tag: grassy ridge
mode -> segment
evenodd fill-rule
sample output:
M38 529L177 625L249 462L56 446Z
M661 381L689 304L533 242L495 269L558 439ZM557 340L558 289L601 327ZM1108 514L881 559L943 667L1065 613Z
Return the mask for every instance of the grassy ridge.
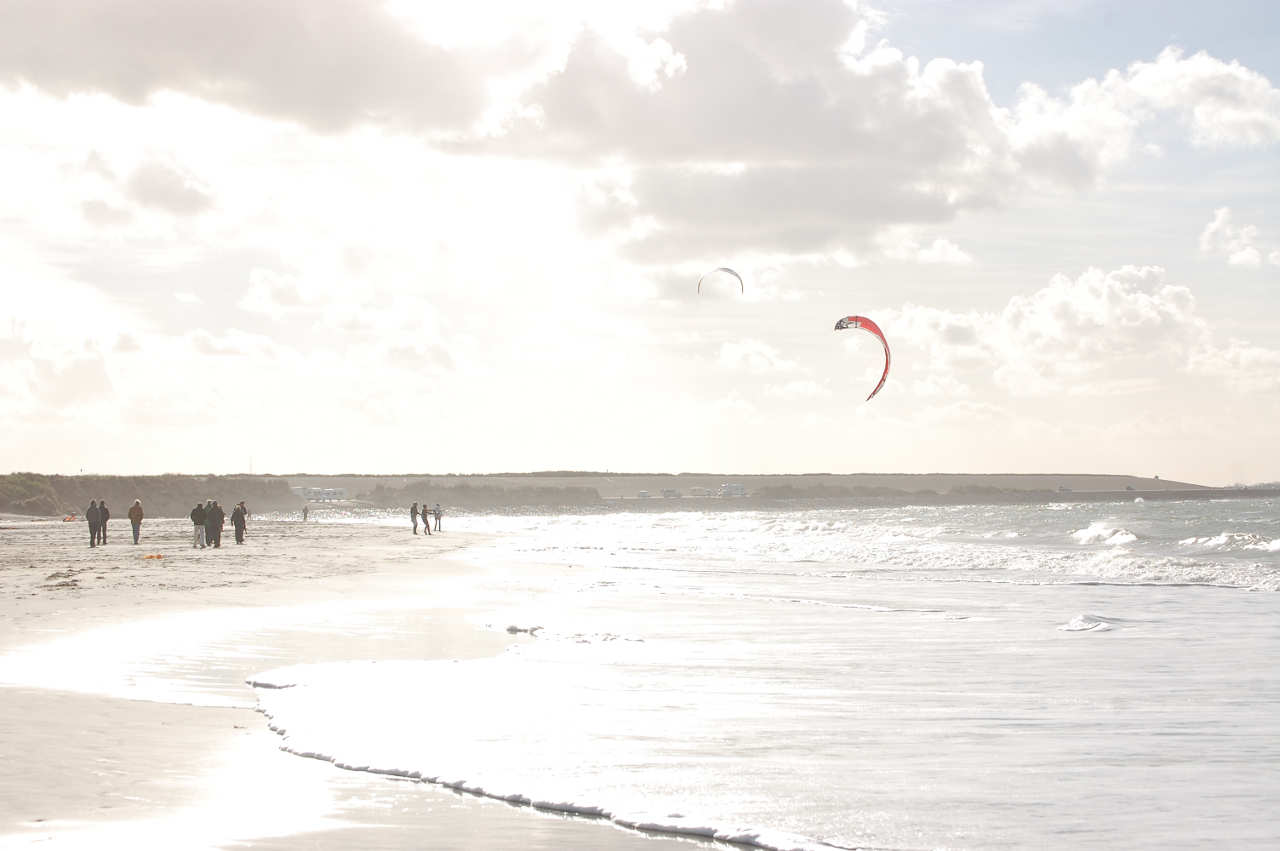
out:
M0 477L0 512L33 515L54 516L72 514L83 515L90 500L105 500L115 518L124 518L134 499L142 499L145 514L150 517L179 517L187 515L196 502L215 499L228 508L243 499L253 511L276 511L300 509L304 502L290 491L288 481L282 478L265 476L203 476L181 475L141 476L64 476L29 473L15 473Z

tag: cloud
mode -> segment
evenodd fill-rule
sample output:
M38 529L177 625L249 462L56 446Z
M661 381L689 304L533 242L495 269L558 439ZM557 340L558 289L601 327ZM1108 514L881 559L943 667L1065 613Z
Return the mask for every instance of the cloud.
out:
M1280 389L1280 351L1250 344L1244 341L1232 340L1224 348L1205 346L1191 353L1189 367L1192 372L1225 381L1243 392L1265 392Z
M1191 128L1193 143L1208 147L1233 146L1257 146L1280 141L1280 91L1264 76L1233 61L1224 62L1202 51L1187 58L1179 48L1169 47L1162 51L1154 62L1136 62L1123 76L1111 71L1104 84L1113 90L1118 101L1136 101L1136 106L1174 112Z
M59 95L102 90L126 102L140 103L159 91L178 91L259 114L293 120L324 131L337 131L368 120L419 129L469 125L486 103L486 80L481 68L500 69L523 57L515 44L477 56L456 54L422 39L378 0L327 0L322 4L285 0L228 0L216 3L156 3L151 0L74 0L58 3L23 3L18 13L8 13L0 30L0 81L23 81Z
M274 360L280 350L276 343L269 337L247 333L233 328L216 335L204 329L198 329L186 335L186 339L194 352L198 355L247 357L262 361Z
M299 312L307 306L297 279L293 276L283 275L267 269L255 268L250 272L248 289L239 301L238 306L247 311L264 314L273 318L280 318L285 315Z
M832 391L827 387L811 379L799 379L780 384L769 385L765 390L766 396L787 400L794 400L832 397Z
M776 348L758 340L745 340L736 342L726 342L721 345L718 361L721 366L731 370L737 370L759 375L790 372L797 368L796 363L782 357Z
M732 253L753 249L796 254L863 249L884 227L937 225L963 212L1005 203L1030 187L1087 187L1149 145L1140 133L1164 114L1183 121L1194 144L1210 147L1263 145L1280 141L1280 92L1255 71L1200 53L1188 57L1175 49L1079 84L1060 96L1026 84L1009 107L995 104L987 91L982 63L937 58L924 63L884 43L867 48L882 17L863 6L828 0L797 6L773 0L744 0L725 8L703 8L675 17L662 33L662 56L679 57L679 67L638 84L632 63L615 43L588 29L572 46L562 67L520 96L523 113L495 136L457 143L464 150L581 162L613 161L626 192L595 194L587 221L616 231L628 219L647 223L623 248L631 259L646 263L674 262L700 255L701 245ZM935 243L918 251L917 262L965 262L956 246Z
M1264 250L1256 245L1258 230L1254 225L1237 226L1232 221L1232 213L1229 207L1220 207L1214 211L1213 217L1203 230L1199 238L1199 247L1202 254L1225 258L1229 265L1252 268L1262 266ZM1269 252L1268 261L1274 265L1280 265L1280 250Z
M176 215L193 215L208 209L212 203L211 198L195 184L193 179L173 167L154 162L144 164L134 171L128 180L125 188L130 198L143 205L164 210Z
M115 207L101 200L89 200L82 203L81 210L85 219L94 225L103 226L109 226L125 224L131 220L132 214L127 210Z
M951 240L936 237L928 246L922 246L912 228L887 228L876 235L876 241L883 255L889 259L913 262L929 265L971 265L974 259Z
M1027 295L1015 295L997 312L961 312L911 305L887 315L884 324L895 346L902 344L924 351L923 384L914 390L922 395L947 395L949 390L989 381L1014 396L1042 396L1054 394L1124 394L1152 390L1172 375L1218 376L1238 387L1271 387L1275 382L1280 352L1236 340L1224 346L1215 343L1209 322L1199 314L1191 290L1166 281L1166 272L1158 267L1127 266L1107 272L1092 268L1075 278L1057 274L1046 286Z

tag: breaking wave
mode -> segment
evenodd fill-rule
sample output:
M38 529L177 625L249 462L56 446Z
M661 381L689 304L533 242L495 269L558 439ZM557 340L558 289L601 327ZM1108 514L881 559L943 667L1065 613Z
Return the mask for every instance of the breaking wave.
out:
M1109 546L1121 546L1134 543L1138 540L1138 536L1129 530L1122 527L1114 527L1109 525L1104 521L1095 521L1085 528L1074 532L1070 535L1077 543L1082 545L1103 544Z

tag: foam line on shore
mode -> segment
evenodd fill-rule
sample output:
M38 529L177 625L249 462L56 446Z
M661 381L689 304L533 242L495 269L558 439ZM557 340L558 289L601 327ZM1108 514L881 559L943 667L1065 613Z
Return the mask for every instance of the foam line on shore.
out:
M290 746L287 742L287 730L276 724L268 711L260 706L256 710L266 717L268 728L281 737L280 750L297 756L327 762L341 769L380 775L435 785L461 793L549 813L606 821L623 828L649 834L708 840L745 848L757 848L766 851L822 851L827 848L854 851L852 847L838 845L769 829L745 827L724 828L700 821L685 821L683 814L673 813L664 820L628 816L596 805L531 797L518 792L493 791L466 779L451 779L410 769L347 763L332 755ZM254 688L288 688L293 684L274 684L252 680L246 680Z

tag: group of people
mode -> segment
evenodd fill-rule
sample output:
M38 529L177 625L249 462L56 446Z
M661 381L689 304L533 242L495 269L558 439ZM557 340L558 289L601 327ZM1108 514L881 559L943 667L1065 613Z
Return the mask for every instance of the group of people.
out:
M106 536L107 522L110 518L110 511L104 499L91 501L85 513L85 518L89 527L91 548L100 545L105 545L107 541ZM136 545L139 541L141 523L144 515L140 499L136 499L127 514L132 526L133 542Z
M434 528L437 532L441 531L441 524L442 510L440 504L436 503L434 508L429 508L424 502L419 510L419 504L416 502L412 504L410 512L413 525L413 533L417 535L419 518L421 519L425 534L432 535L431 522L434 518Z
M220 548L222 531L227 517L223 507L215 500L209 500L204 504L197 503L189 515L193 525L193 548L204 548L208 546ZM236 544L244 544L246 523L249 513L243 500L233 507L230 518L235 534Z

